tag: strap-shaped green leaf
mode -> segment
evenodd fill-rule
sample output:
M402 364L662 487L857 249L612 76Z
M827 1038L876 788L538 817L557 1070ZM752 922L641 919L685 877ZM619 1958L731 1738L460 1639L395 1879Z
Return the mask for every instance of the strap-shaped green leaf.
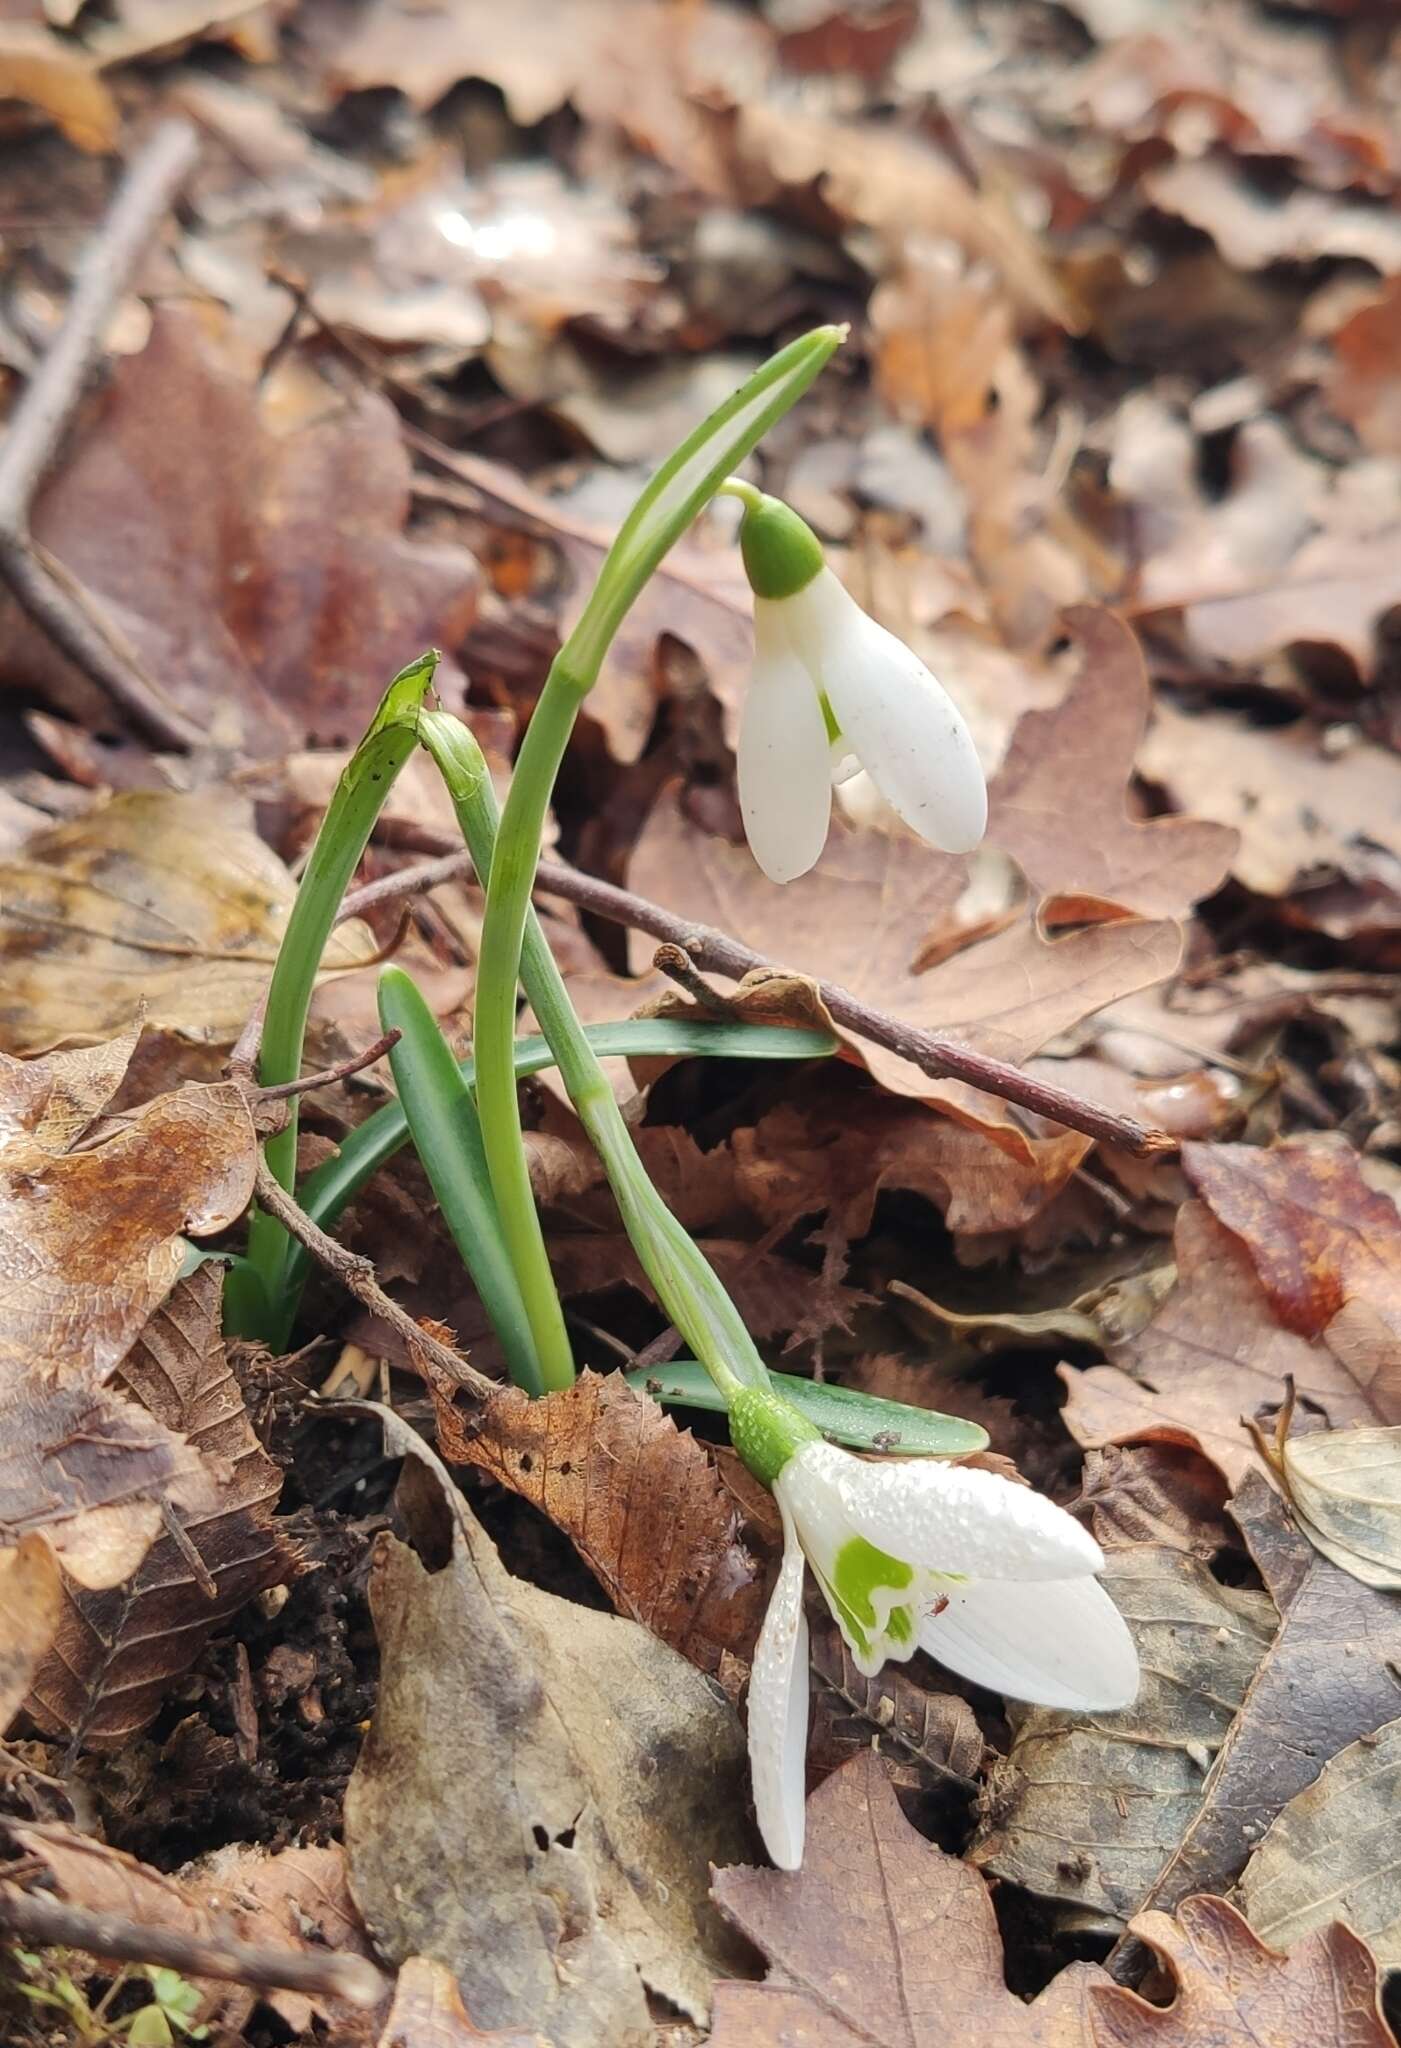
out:
M925 1410L830 1383L819 1383L800 1376L769 1372L774 1391L789 1400L825 1437L853 1448L916 1456L962 1457L985 1448L989 1440L982 1426L932 1410ZM630 1384L666 1404L724 1413L726 1403L703 1367L694 1361L684 1360L659 1368L638 1368L624 1375Z

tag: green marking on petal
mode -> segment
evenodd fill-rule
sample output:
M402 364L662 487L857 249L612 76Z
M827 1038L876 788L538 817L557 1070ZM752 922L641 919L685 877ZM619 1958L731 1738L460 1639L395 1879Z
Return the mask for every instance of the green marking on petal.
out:
M843 739L842 729L825 691L819 691L819 701L824 721L827 738L830 744L834 745Z
M913 1566L881 1550L862 1537L855 1536L848 1539L837 1554L834 1576L836 1592L842 1603L857 1616L866 1631L879 1630L881 1626L872 1595L879 1589L905 1591L914 1580Z
M911 1641L915 1631L913 1611L910 1606L898 1606L891 1609L886 1622L886 1632L892 1641L902 1645Z

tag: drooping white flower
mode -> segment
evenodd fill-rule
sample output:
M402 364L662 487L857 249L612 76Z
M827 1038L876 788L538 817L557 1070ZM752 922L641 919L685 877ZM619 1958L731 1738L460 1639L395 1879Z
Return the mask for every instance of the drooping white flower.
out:
M868 1462L822 1440L788 1406L747 1389L730 1410L735 1446L775 1493L785 1534L784 1561L757 1646L749 1692L749 1745L756 1808L766 1847L779 1868L797 1869L802 1858L809 1645L803 1610L804 1570L810 1565L859 1669L869 1675L921 1648L952 1671L1013 1698L1066 1709L1109 1711L1131 1704L1140 1682L1136 1650L1123 1619L1095 1575L1105 1562L1098 1546L1074 1518L1036 1492L984 1470L924 1458Z
M741 721L737 762L740 805L749 844L762 870L776 883L795 879L815 865L828 835L832 782L860 766L903 821L929 844L946 852L967 852L979 843L987 822L986 783L970 734L950 695L910 649L861 610L823 560L820 545L802 520L779 501L742 486L748 494L740 541L755 601L755 663Z

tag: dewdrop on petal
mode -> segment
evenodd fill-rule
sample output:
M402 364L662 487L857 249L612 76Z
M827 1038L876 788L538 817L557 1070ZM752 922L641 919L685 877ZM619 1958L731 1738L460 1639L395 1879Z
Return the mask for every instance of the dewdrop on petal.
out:
M985 778L966 725L949 694L911 650L863 612L827 566L815 534L789 507L745 484L730 486L746 505L740 529L741 551L755 600L755 662L741 721L738 751L739 799L748 842L762 871L777 883L806 874L821 855L830 820L832 783L860 767L906 825L933 847L952 853L970 852L982 839L988 813Z

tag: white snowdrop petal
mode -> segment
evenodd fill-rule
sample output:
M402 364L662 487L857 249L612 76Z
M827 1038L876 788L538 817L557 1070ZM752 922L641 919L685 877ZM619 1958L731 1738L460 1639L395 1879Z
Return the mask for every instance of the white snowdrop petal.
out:
M788 631L794 647L821 683L844 734L877 788L905 823L930 845L953 854L969 851L982 840L987 818L986 783L969 730L948 693L910 649L861 610L830 569L825 569L801 593L786 601Z
M746 835L757 863L772 882L783 883L805 874L819 858L828 832L831 802L830 749L818 695L812 679L787 640L774 604L755 600L756 659L741 716L737 755L738 794Z
M1139 1686L1138 1658L1129 1629L1102 1584L1091 1576L1055 1582L1012 1584L985 1580L949 1589L947 1606L921 1623L919 1646L948 1669L1012 1698L1057 1708L1086 1711L1111 1711L1131 1705Z
M918 1458L866 1463L829 1445L810 1445L798 1455L817 1463L819 1452L841 1462L832 1467L845 1519L852 1531L892 1555L925 1570L1010 1579L1055 1580L1096 1572L1104 1562L1098 1545L1073 1517L1037 1492L982 1469Z
M756 1813L764 1844L776 1867L796 1871L802 1863L805 1819L805 1767L809 1694L808 1628L803 1611L804 1556L792 1518L781 1502L785 1540L783 1563L757 1643L748 1696L748 1745Z

